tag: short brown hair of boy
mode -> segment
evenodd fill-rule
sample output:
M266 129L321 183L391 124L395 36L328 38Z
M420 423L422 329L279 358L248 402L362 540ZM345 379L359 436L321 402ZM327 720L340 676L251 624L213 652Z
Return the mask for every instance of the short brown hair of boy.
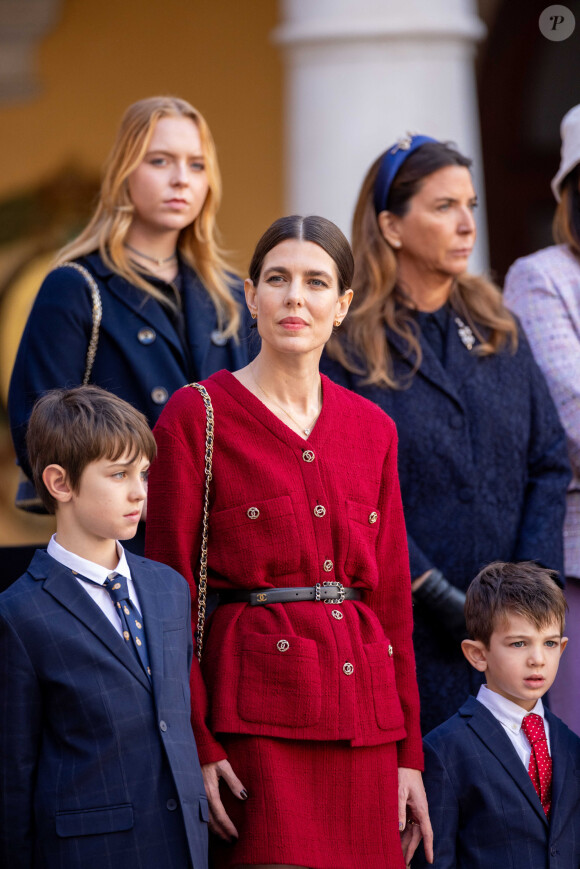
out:
M465 616L468 634L471 639L482 641L488 649L492 633L503 619L511 613L519 614L531 621L539 629L545 627L554 620L558 621L563 635L567 605L562 590L557 583L558 573L529 561L517 563L493 562L483 569L471 583L466 593Z
M156 444L145 416L121 398L97 386L88 385L70 389L55 389L44 394L34 405L27 429L26 442L36 490L49 513L55 513L56 500L49 493L42 478L45 468L52 464L60 465L66 472L73 491L77 492L83 470L89 463L105 458L115 462L128 451L131 461L143 456L152 461L156 453Z

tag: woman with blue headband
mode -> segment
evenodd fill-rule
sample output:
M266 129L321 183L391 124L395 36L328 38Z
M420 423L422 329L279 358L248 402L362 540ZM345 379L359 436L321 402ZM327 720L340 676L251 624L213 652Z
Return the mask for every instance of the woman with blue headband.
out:
M454 714L469 693L477 692L476 674L463 658L459 642L464 635L463 595L472 578L487 562L533 560L562 573L562 529L569 472L564 434L542 375L513 316L505 308L499 290L487 280L465 272L476 235L474 212L477 202L469 168L472 162L448 145L425 136L409 136L389 148L371 167L362 185L352 226L355 259L354 296L349 317L329 342L322 368L332 378L375 402L395 420L399 435L399 472L408 536L414 603L414 637L424 733Z

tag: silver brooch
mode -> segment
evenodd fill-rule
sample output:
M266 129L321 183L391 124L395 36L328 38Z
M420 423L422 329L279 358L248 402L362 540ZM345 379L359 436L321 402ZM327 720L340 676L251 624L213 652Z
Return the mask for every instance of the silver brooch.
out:
M458 334L461 341L467 349L469 351L471 351L475 343L475 337L470 327L466 324L458 316L454 316L454 321L458 328Z

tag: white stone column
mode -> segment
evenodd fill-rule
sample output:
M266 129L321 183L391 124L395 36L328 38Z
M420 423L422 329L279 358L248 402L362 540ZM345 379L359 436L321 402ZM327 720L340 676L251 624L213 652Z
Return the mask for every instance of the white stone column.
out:
M476 44L486 31L476 12L476 0L281 0L281 22L273 37L282 48L286 67L286 213L319 213L335 221L349 236L354 203L364 174L377 155L407 131L455 142L460 150L474 160L474 182L481 202L478 218L478 243L469 266L473 272L487 267L487 238L478 111L473 57Z

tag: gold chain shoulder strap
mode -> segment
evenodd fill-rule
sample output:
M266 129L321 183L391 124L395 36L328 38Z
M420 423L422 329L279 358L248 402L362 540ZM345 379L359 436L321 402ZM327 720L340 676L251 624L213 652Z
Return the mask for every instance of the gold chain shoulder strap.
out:
M196 653L199 661L201 661L203 646L206 611L207 585L208 530L209 512L209 498L210 484L212 477L212 467L214 436L214 416L212 403L209 394L203 385L195 382L187 385L196 389L200 392L204 403L206 414L205 459L205 483L201 550L200 559L200 572L198 592L198 612L196 634Z
M87 352L85 366L85 371L82 383L86 386L89 382L91 373L97 349L99 334L99 330L102 317L102 305L101 298L98 286L92 275L85 267L74 261L67 261L60 264L59 267L68 267L73 268L83 276L91 292L92 310L92 330Z

